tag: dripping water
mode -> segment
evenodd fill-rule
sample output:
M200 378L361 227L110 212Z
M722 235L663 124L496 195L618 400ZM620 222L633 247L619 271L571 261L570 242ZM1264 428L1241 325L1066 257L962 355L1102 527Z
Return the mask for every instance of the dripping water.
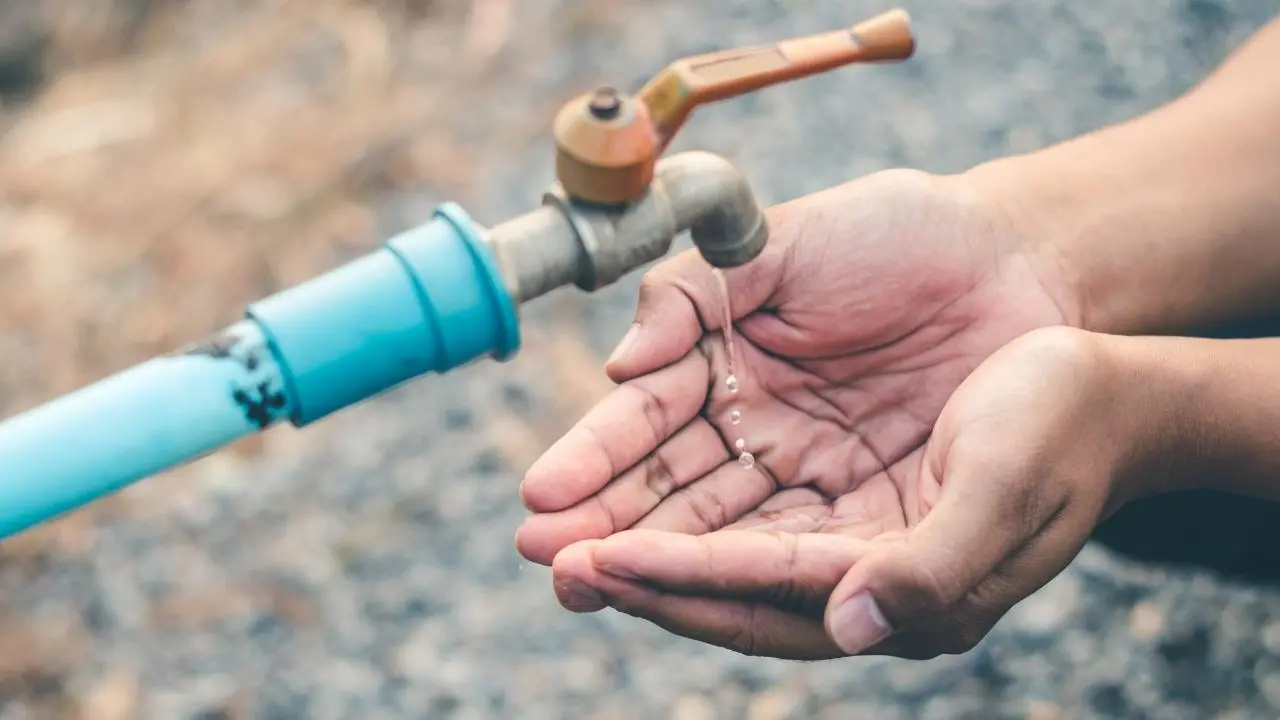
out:
M737 374L738 368L734 338L733 316L727 280L723 272L718 268L713 271L718 281L724 313L722 327L726 353L726 369L725 386L731 396L736 396L740 389L740 382ZM739 436L733 443L734 448L738 453L738 461L744 468L752 468L755 463L754 455L747 451L745 438ZM732 405L729 414L729 422L735 429L741 424L742 412L738 406Z

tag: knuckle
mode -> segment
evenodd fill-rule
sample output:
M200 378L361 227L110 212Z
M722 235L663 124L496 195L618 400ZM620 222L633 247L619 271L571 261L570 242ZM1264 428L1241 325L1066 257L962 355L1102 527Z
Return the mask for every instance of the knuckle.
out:
M656 293L664 289L671 284L665 273L663 267L659 266L646 272L641 276L639 284L639 291L641 299L650 298Z
M678 484L670 466L660 449L652 454L643 462L644 483L654 495L660 498L665 498L675 491Z
M766 650L769 644L763 641L761 634L762 630L757 621L757 606L751 605L741 612L735 628L725 644L726 647L745 656L761 656Z
M692 248L657 265L642 275L639 285L639 303L638 316L644 316L648 309L666 301L661 298L680 299L686 303L689 310L701 321L705 323L715 287L711 269L702 258L698 250Z
M780 575L781 579L767 588L764 599L769 605L785 609L801 609L812 605L815 600L815 591L797 579L796 572L798 565L799 541L794 533L771 532L767 534L774 538L780 546L783 566Z
M653 433L655 440L666 437L668 433L668 410L664 401L645 384L641 382L633 382L629 386L639 397L640 409Z
M603 437L600 429L592 424L583 423L578 426L578 431L586 435L589 447L605 466L607 477L612 478L617 476L621 470L616 453L611 451L610 443Z
M728 510L721 498L696 484L683 488L672 497L677 497L684 502L706 531L716 530L728 524Z
M603 517L608 527L608 535L612 535L622 529L617 516L612 508L599 494L593 496L595 503L599 509L601 517Z
M690 290L689 277L689 264L687 260L693 259L680 256L676 256L657 265L647 271L641 276L639 284L640 300L645 301L651 301L670 293L678 293L688 295Z

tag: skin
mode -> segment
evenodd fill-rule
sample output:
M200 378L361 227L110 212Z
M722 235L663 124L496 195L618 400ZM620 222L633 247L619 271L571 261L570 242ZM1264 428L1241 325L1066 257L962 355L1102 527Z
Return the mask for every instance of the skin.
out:
M809 660L865 653L920 658L968 650L1013 606L1069 565L1098 522L1135 497L1203 485L1275 497L1280 453L1280 373L1278 341L1224 341L1155 337L1276 312L1280 282L1280 83L1268 69L1280 66L1280 20L1267 27L1196 91L1138 120L1026 156L1005 158L948 178L901 170L884 172L770 209L771 243L760 259L728 273L741 391L732 398L725 388L721 296L709 266L690 252L657 266L644 280L635 323L605 369L618 386L528 470L520 494L532 513L516 537L520 553L553 569L555 593L565 607L584 613L612 607L684 636L750 654ZM753 468L739 466L731 446L740 435L758 459ZM739 426L727 422L731 405L744 413Z

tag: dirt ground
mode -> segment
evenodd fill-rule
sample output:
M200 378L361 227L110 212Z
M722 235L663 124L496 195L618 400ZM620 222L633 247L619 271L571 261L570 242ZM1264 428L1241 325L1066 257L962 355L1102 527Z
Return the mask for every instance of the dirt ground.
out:
M1271 591L1224 583L1205 573L1151 571L1092 548L970 656L923 666L892 662L793 666L709 651L616 616L574 617L556 607L545 570L519 562L510 539L523 514L514 491L524 467L608 388L599 363L626 326L634 303L635 277L594 296L562 291L525 310L521 357L422 381L300 433L280 428L0 545L0 719L253 718L873 718L1262 717L1280 712L1280 599ZM679 55L840 27L893 3L750 0L7 0L0 4L0 414L10 415L236 321L245 304L360 255L452 199L489 224L531 208L552 176L549 122L563 100L604 80L631 88ZM676 145L724 153L752 177L762 198L773 203L895 164L952 172L1002 153L1024 151L1133 115L1186 89L1275 11L1269 0L1161 0L1125 5L1097 0L923 0L905 3L919 22L921 55L910 66L835 74L706 110Z

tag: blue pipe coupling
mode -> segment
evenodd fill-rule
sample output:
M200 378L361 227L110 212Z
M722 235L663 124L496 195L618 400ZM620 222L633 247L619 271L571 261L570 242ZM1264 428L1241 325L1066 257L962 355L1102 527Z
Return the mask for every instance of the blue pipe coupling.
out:
M428 372L444 372L485 356L504 361L517 352L520 340L517 310L494 255L482 240L470 218L454 203L440 206L430 222L391 239L382 250L250 306L246 315L260 325L281 365L294 408L291 420L300 427Z

